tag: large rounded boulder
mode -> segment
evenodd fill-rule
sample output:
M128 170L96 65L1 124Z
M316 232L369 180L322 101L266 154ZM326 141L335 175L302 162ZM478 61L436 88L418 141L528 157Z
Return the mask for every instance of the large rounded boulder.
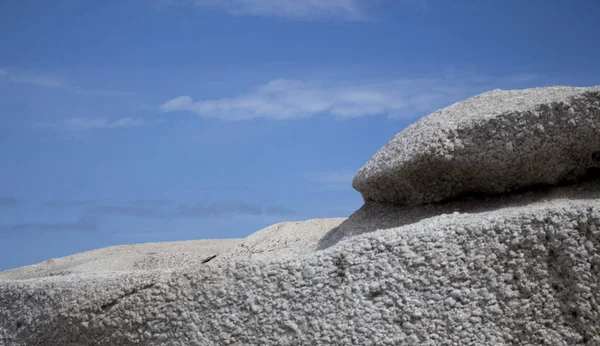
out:
M359 171L353 181L353 187L361 193L365 200L406 205L416 205L453 199L469 194L500 194L528 188L535 185L552 185L582 177L600 167L600 103L600 86L587 88L565 87L550 87L508 91L496 90L484 93L435 112L423 118L397 135L371 158Z

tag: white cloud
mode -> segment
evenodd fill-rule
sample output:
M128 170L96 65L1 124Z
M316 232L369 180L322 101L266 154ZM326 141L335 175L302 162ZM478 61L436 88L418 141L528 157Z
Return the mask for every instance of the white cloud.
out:
M55 125L56 127L65 128L69 130L88 130L105 129L128 128L137 127L155 124L163 122L159 120L151 121L139 118L123 117L115 119L101 118L73 118L67 119L61 123Z
M194 0L193 2L201 6L218 8L233 15L267 16L271 16L297 20L315 20L331 18L338 18L348 20L363 20L367 17L364 12L364 5L368 2L364 0Z
M184 95L170 100L161 105L160 109L165 112L184 111L192 112L203 117L236 120L259 118L286 119L308 117L320 114L329 114L338 118L354 118L382 114L392 117L415 116L414 112L428 111L432 106L438 104L443 106L445 102L464 92L465 88L449 85L445 85L438 80L423 79L390 81L353 84L308 82L294 80L278 79L258 87L251 92L228 98L199 100L195 101L189 96Z
M257 118L282 119L304 118L319 115L329 115L341 119L356 118L375 115L385 115L391 118L416 118L482 92L498 88L512 89L531 86L532 81L538 79L537 75L530 73L509 74L499 77L473 73L462 73L452 70L432 77L421 78L372 81L336 82L277 79L256 87L252 90L235 96L212 99L202 99L195 101L191 96L183 95L167 101L158 108L164 112L172 112L181 111L194 113L202 117L229 120L245 120Z

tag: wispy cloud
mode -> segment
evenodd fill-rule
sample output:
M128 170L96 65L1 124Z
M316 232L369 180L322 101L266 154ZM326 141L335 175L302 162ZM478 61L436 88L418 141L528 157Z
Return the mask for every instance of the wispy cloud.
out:
M41 223L21 223L8 226L8 229L15 231L40 230L38 231L95 231L98 225L96 219L90 218L83 218L79 220L74 222Z
M46 75L24 74L11 74L5 73L4 78L9 81L14 83L35 85L36 86L50 88L67 88L68 84L62 80L60 78Z
M231 214L260 216L258 215L277 216L285 216L294 215L295 212L283 206L273 205L260 205L252 204L236 201L232 202L223 202L207 205L199 205L188 207L183 207L179 209L181 215L195 217L204 217L230 215Z
M158 207L165 206L171 203L171 201L167 199L136 199L136 200L129 201L131 205L141 207Z
M257 118L287 119L307 117L323 114L329 114L339 118L354 118L372 115L383 114L394 116L402 115L405 110L427 106L432 102L444 97L450 90L441 86L435 86L434 81L422 80L401 80L385 82L346 84L307 82L295 80L278 79L261 86L248 93L229 98L211 99L195 101L189 96L180 96L161 104L160 109L165 112L186 111L205 117L233 120L241 120Z
M49 88L60 89L82 95L103 96L125 96L132 95L132 93L128 92L109 90L92 89L84 88L70 84L65 78L57 74L51 73L18 69L0 69L0 81L3 81L18 84L30 85L45 88Z
M5 208L14 207L18 206L21 202L19 199L11 197L0 197L0 208Z
M50 127L58 130L81 131L98 130L109 129L130 128L154 125L165 121L161 119L149 120L141 118L125 117L110 119L105 117L91 118L75 117L77 118L71 118L58 122L49 124L47 123L40 123L39 126L46 127Z
M159 107L163 112L173 112L180 111L191 112L203 117L230 120L245 120L257 118L284 119L302 118L325 114L340 118L355 118L374 115L386 115L392 118L410 118L422 116L424 112L433 111L474 94L498 87L500 85L513 84L531 80L535 75L527 74L498 78L485 76L467 75L462 78L450 74L437 78L398 79L386 81L341 83L277 79L257 87L252 91L235 96L216 99L203 99L195 101L191 96L185 95L168 100Z
M96 205L99 202L95 200L67 200L55 199L44 203L45 206L55 208L60 208L79 207L83 207Z
M93 209L93 213L100 214L105 214L120 215L138 217L161 217L168 216L167 212L163 210L155 208L144 207L136 206L99 206Z
M191 0L191 2L199 6L218 9L236 16L248 16L277 17L294 20L311 20L338 19L354 21L366 19L365 7L368 1L362 0L252 0ZM165 1L160 2L164 5Z
M280 216L295 215L294 211L286 207L279 205L256 204L239 201L230 201L211 203L183 204L178 205L172 201L164 199L137 199L122 204L114 203L106 203L105 201L89 200L70 201L64 200L54 200L46 203L45 206L66 208L77 207L84 207L87 214L97 217L114 215L123 216L145 218L179 218L202 217L210 217L230 215L251 215Z

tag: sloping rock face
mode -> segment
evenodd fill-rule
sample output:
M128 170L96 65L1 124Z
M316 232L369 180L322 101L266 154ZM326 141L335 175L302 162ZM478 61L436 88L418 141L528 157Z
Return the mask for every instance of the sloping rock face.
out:
M238 243L242 239L217 239L215 240L202 240L146 243L142 244L113 246L84 252L60 258L50 259L41 263L37 264L0 272L0 280L19 280L40 278L54 276L62 276L106 271L110 272L160 269L169 268L173 269L197 266L228 248Z
M397 135L362 167L354 178L353 187L363 194L364 200L405 205L417 205L455 198L471 193L500 194L540 184L553 184L574 179L585 174L591 168L600 168L600 87L583 88L561 87L551 87L509 91L495 90L455 104L423 118Z
M252 260L271 259L275 256L294 256L309 253L315 250L319 242L323 236L340 225L347 218L320 218L303 221L289 222L278 223L257 231L224 251L212 263L235 260Z
M232 262L218 268L204 267L194 270L158 271L54 277L45 279L0 282L0 344L5 345L263 345L512 345L516 344L555 345L600 345L600 203L595 200L563 200L473 214L454 214L438 216L400 227L358 236L324 251L293 259L264 262Z

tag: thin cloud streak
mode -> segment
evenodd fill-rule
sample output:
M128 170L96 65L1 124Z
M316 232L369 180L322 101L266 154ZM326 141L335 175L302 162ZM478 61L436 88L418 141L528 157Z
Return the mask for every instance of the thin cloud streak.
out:
M283 206L271 205L264 206L258 205L235 201L236 202L222 202L209 205L198 205L190 207L181 207L179 210L182 216L201 217L210 217L228 215L232 214L258 216L262 215L275 216L287 216L294 215L295 212Z
M54 74L52 74L30 71L7 69L0 69L0 81L3 81L18 84L30 85L45 88L60 89L82 95L101 96L111 97L128 96L133 95L133 93L129 92L105 90L81 88L77 86L73 86L61 77Z
M84 207L96 205L99 202L95 200L65 200L55 199L45 203L44 205L48 207L57 208L82 207Z
M352 21L362 21L368 18L365 9L367 1L363 0L259 0L193 0L195 4L202 7L218 9L235 16L246 16L277 17L292 20L306 20L310 21L314 20L337 19Z
M172 202L171 201L166 199L137 199L129 202L131 205L139 207L159 207L168 205Z
M120 215L138 217L163 217L168 216L167 212L163 210L154 208L150 208L135 206L100 206L93 209L92 212L96 214L113 215Z
M19 84L28 84L48 88L67 88L68 86L65 82L55 77L38 75L31 75L25 74L23 75L10 75L7 79L8 81Z
M128 205L98 205L88 210L89 213L98 216L102 215L105 216L115 215L142 218L172 218L207 217L215 217L229 215L249 215L258 216L262 215L277 216L284 216L295 215L294 211L286 207L279 205L263 205L248 203L240 201L234 201L220 202L208 204L182 205L175 207L172 202L165 200L141 200L137 201L133 201Z
M48 231L96 231L98 225L96 219L90 218L83 218L75 222L70 223L68 222L46 223L22 223L9 226L7 227L13 231L27 231L31 230Z
M104 130L109 129L113 129L132 128L148 126L159 124L164 122L164 119L150 120L141 118L125 117L111 119L104 117L92 118L75 117L77 118L71 118L51 124L43 123L38 124L39 126L48 127L59 130L76 131Z

